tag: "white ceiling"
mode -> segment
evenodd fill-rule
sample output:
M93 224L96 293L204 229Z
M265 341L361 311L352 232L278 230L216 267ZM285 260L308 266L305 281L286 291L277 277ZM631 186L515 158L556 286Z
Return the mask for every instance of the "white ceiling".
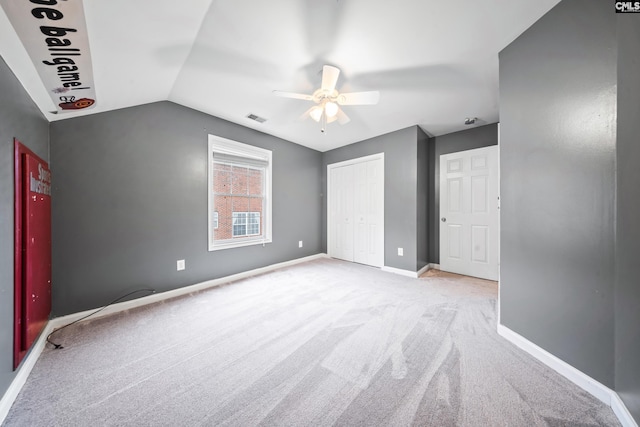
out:
M34 67L4 12L0 8L0 53L48 119L52 121L158 101L167 100L321 151L327 150L414 125L435 136L469 128L463 124L465 117L479 117L477 125L498 122L498 53L560 0L459 0L455 2L430 0L179 0L91 0L84 3L97 95L97 106L87 111L50 114L55 108ZM272 90L312 93L320 84L323 64L331 64L343 70L336 86L341 92L380 90L380 102L374 106L343 106L352 121L344 125L330 123L323 135L317 122L298 119L311 105L306 101L274 97ZM246 118L250 112L268 120L261 124Z

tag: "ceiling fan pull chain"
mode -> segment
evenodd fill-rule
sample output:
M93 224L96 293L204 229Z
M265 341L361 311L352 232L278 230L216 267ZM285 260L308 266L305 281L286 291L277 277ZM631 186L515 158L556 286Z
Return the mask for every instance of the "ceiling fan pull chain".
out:
M321 119L321 133L325 134L326 121L327 121L326 113L323 108Z

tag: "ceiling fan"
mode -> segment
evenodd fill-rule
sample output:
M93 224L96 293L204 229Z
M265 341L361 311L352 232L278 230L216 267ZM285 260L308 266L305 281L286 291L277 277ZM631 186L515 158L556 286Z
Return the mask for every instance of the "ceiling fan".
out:
M310 117L317 122L322 123L321 132L325 133L325 124L337 121L341 124L349 123L350 119L339 106L349 105L374 105L378 103L380 95L378 91L374 91L343 93L339 93L335 88L340 72L338 68L328 65L324 65L322 73L322 82L321 87L312 94L304 94L274 90L273 94L280 97L298 99L315 102L316 104L307 110L302 116L302 118Z

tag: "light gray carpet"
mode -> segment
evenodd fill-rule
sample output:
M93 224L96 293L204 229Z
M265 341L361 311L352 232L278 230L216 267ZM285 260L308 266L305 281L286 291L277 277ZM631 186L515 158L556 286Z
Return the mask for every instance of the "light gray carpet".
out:
M324 258L184 297L75 325L60 332L55 339L66 347L62 350L45 349L6 420L4 426L333 426L600 426L619 425L611 409L497 335L496 330L497 283L436 272L420 279L411 279L364 266Z

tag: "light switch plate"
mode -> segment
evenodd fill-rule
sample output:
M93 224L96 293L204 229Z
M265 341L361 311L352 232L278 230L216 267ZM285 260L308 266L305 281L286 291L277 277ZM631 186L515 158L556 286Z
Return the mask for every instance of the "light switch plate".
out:
M398 248L398 256L403 256L403 248Z
M177 271L180 271L185 270L186 266L185 264L185 260L183 259L181 260L177 260Z

